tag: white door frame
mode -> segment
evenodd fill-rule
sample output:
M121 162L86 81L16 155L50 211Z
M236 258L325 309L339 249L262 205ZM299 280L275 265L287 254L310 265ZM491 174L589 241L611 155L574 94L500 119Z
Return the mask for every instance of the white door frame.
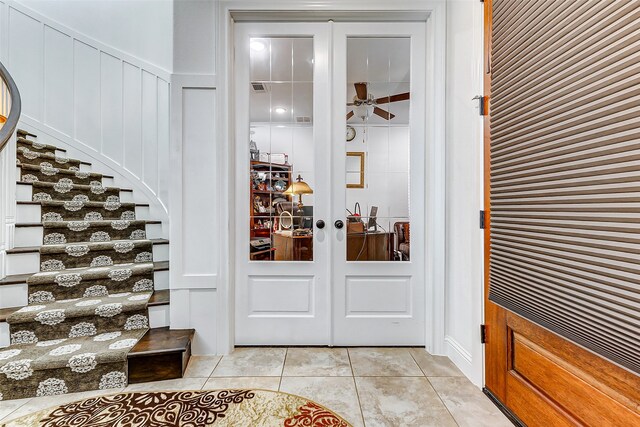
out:
M445 140L446 5L445 1L425 0L371 0L366 4L369 11L364 20L416 20L415 16L426 16L427 28L427 88L428 97L425 121L427 129L427 165L428 169L426 203L426 277L426 350L434 354L445 354ZM358 21L363 20L363 14L357 11L362 8L362 2L355 0L328 0L322 3L306 0L281 0L269 3L259 0L220 0L217 19L218 41L216 70L220 100L217 119L222 140L230 143L219 157L220 177L234 176L235 144L233 137L235 126L233 114L235 101L231 95L234 86L233 73L233 19L244 13L270 20L287 19L302 21L325 20ZM233 209L235 202L232 183L228 180L220 185L221 199L226 201L227 209L221 209L220 225L221 247L226 248L227 257L222 258L217 293L217 315L216 321L218 348L220 353L228 353L234 348L234 288L235 240L229 230L235 230Z

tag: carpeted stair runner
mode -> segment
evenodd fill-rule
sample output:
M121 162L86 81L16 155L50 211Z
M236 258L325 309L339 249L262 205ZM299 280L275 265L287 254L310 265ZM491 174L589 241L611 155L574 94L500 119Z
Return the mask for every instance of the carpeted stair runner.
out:
M56 147L39 143L26 138L33 135L20 131L18 140L17 165L21 167L21 181L33 184L33 201L40 202L43 226L43 245L40 249L40 272L28 277L28 305L13 313L7 319L10 328L11 346L0 349L0 400L51 395L90 390L122 387L127 384L127 353L149 329L148 302L154 289L153 243L146 239L145 221L135 220L135 203L121 203L119 188L103 187L101 174L80 171L81 161L56 155Z

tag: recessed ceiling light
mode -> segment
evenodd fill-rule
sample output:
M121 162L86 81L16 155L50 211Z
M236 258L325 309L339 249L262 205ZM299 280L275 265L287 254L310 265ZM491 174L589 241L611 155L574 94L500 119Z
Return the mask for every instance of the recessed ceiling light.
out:
M250 42L250 48L255 51L262 51L265 49L265 45L264 43L260 41L255 40Z
M286 108L280 107L276 107L274 111L279 114L284 114L287 110Z

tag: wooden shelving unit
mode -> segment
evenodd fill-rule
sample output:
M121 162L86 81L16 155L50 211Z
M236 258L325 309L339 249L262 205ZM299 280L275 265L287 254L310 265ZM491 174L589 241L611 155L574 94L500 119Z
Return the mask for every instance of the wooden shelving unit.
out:
M276 217L275 213L266 213L256 212L254 205L254 201L258 198L262 201L262 205L268 209L272 207L273 200L277 198L284 198L290 201L289 197L283 194L284 189L276 191L272 188L278 180L282 180L285 184L285 189L291 184L292 174L292 165L288 164L281 164L258 161L250 161L252 178L254 173L265 173L269 175L262 182L266 188L256 188L253 178L250 181L250 236L251 240L262 238L269 238L272 227L265 227L262 225L270 220L273 221Z

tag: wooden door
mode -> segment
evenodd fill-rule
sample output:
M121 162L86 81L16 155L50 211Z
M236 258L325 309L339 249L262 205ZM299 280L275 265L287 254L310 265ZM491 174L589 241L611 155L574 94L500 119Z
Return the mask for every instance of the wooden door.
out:
M640 376L576 344L501 307L489 300L491 247L491 208L490 199L491 181L490 177L491 167L491 117L492 48L493 10L496 3L502 2L501 8L511 0L485 0L485 106L488 114L485 118L484 132L485 150L485 318L486 326L485 375L486 392L497 400L521 422L530 426L562 426L577 425L622 426L640 425ZM541 10L539 2L515 2L519 5L509 5L505 7L521 9L510 16L503 13L501 19L519 20L536 9L542 19L548 18L551 23L556 17L552 14L560 12L552 2L543 2ZM573 19L587 19L578 10L580 2L576 2L576 10Z

